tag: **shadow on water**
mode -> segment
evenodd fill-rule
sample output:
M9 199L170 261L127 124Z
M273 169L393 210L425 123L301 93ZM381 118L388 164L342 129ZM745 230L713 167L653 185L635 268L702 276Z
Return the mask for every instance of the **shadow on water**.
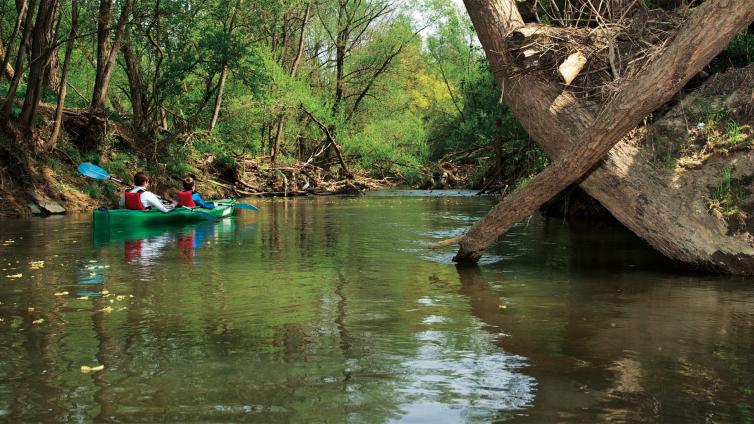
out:
M611 249L612 254L590 255L576 252L578 244L593 238L576 236L572 255L556 275L543 272L528 276L508 272L500 267L457 267L462 294L468 297L472 313L482 321L493 334L499 334L498 343L505 350L529 359L527 373L536 379L535 403L515 420L523 422L581 422L592 419L610 422L697 422L701 419L728 422L748 422L752 418L754 366L754 354L746 346L754 346L754 291L748 282L741 279L693 274L672 274L662 261L650 254L648 263L637 259L636 253L621 237L596 246ZM593 249L595 245L590 242L580 247Z

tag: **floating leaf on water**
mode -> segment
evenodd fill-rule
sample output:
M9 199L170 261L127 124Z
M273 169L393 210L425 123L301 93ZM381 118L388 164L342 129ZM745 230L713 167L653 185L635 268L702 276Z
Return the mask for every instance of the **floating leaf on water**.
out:
M105 269L110 268L110 265L90 265L85 267L86 270L90 270Z
M110 293L109 290L105 289L101 291L101 294L104 295L108 295Z
M100 365L92 367L86 365L82 365L80 366L80 370L83 374L84 373L96 372L104 370L104 365Z
M93 277L97 275L97 274L93 272L88 275L91 277Z
M502 309L507 309L507 305L500 305L499 308Z
M134 298L134 295L130 294L129 293L129 298Z
M125 298L125 296L123 295L117 295L116 298L117 301L123 301Z
M23 275L22 273L18 273L18 274L7 275L6 277L10 279L17 279L22 277Z
M57 292L53 294L56 296L64 296L69 294L69 292L67 291L63 291L61 292Z
M115 300L114 299L110 299L109 301L111 304L114 303Z
M109 313L113 311L113 308L110 306L108 306L100 310L102 312Z
M124 306L124 307L119 308L117 311L123 311L127 309L128 308Z
M79 300L87 300L90 298L86 296L81 296L76 298Z
M44 322L44 320L45 319L42 318L32 321L32 324L36 325L40 324Z
M44 267L45 261L43 260L39 260L41 261L31 261L30 263L31 269L41 269Z

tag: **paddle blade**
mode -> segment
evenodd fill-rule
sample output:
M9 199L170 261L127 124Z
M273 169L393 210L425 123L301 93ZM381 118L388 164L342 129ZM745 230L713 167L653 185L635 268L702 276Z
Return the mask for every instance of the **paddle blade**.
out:
M91 163L80 163L77 168L78 172L85 176L93 179L102 180L106 180L110 178L110 175L103 169Z
M188 209L206 220L212 222L216 222L219 220L214 216L212 215L195 209L187 208Z
M258 211L259 209L256 207L252 205L243 203L235 203L234 205L236 208L254 211Z

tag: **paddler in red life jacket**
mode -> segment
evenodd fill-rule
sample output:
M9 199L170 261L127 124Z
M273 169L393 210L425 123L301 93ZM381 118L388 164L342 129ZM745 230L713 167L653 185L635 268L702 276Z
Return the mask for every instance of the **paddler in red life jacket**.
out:
M149 178L144 172L139 172L134 175L134 187L127 190L120 198L120 207L131 210L140 210L144 211L154 209L166 213L173 209L175 205L164 205L156 195L148 190L149 184Z
M200 207L208 209L212 209L216 206L211 202L205 202L202 198L200 194L194 191L195 187L195 182L193 178L188 176L182 180L183 191L177 192L177 202L179 206L194 207Z

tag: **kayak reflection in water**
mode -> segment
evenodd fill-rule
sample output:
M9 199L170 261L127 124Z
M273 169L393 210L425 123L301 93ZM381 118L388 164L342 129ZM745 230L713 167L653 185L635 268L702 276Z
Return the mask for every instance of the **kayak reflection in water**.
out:
M215 238L216 225L204 225L192 228L190 232L178 234L177 243L180 255L185 262L193 264L196 250L203 247L206 241L206 240Z
M160 256L167 246L171 244L172 238L170 233L167 232L160 235L146 238L132 239L125 240L124 247L124 256L125 262L142 266L146 266L152 264L156 258Z

